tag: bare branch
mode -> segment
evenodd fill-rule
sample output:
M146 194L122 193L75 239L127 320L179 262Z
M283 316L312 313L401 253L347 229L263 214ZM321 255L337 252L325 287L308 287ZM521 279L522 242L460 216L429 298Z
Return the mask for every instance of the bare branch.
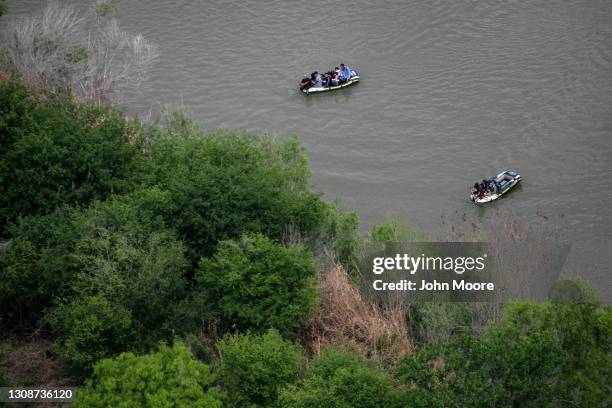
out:
M71 94L86 102L92 102L98 105L119 103L122 93L138 88L146 76L146 72L158 54L155 46L140 35L131 35L120 29L117 20L104 18L108 13L100 13L100 7L104 6L106 10L116 10L109 1L97 1L93 9L95 13L81 14L71 7L50 0L46 7L39 15L10 22L0 35L12 69L20 75L23 79L41 92L56 94Z

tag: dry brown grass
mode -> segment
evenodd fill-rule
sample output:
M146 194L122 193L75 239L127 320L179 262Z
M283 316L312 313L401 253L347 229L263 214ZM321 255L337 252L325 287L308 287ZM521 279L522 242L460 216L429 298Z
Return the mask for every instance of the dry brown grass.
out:
M8 369L9 377L19 386L31 386L52 387L71 386L72 380L67 373L67 369L61 362L54 358L51 349L51 344L49 340L36 336L26 341L23 339L10 343L16 343L10 347L9 352L4 355L0 359L0 364Z
M319 354L323 347L328 345L353 349L365 357L390 365L394 365L399 357L412 352L412 343L408 335L408 329L405 318L405 309L400 305L384 307L366 301L361 295L357 286L351 282L346 272L342 266L335 264L322 269L319 275L318 290L320 294L320 300L316 314L309 319L306 326L304 338L305 347L313 354Z

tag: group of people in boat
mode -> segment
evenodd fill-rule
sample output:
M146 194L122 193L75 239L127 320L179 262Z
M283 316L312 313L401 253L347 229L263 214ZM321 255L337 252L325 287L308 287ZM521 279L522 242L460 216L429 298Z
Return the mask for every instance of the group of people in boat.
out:
M479 182L475 183L472 189L472 193L476 198L481 198L487 194L491 194L497 191L497 186L494 180L489 180L483 179Z
M347 82L351 79L352 73L351 69L344 64L340 64L340 67L335 67L335 69L327 72L322 75L317 71L313 72L310 76L305 75L300 84L300 90L307 90L311 88L331 87L341 85Z
M520 181L520 175L511 171L507 171L491 179L483 179L473 185L471 193L473 198L480 199L487 195L496 194L500 194L513 186Z

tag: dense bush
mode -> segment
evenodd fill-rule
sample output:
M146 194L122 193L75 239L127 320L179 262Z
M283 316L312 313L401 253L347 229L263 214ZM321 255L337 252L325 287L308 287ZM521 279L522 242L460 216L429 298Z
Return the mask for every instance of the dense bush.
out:
M85 387L77 393L77 407L131 407L140 406L163 407L194 407L211 408L223 406L223 394L217 389L213 387L214 377L210 372L208 366L196 360L184 345L177 343L172 347L161 346L158 352L138 357L131 353L124 353L112 359L102 360L95 365L93 375L86 383Z
M302 348L285 340L275 331L271 331L261 335L228 335L219 342L219 349L222 355L219 370L220 381L227 392L233 406L240 407L270 406L276 400L278 392L282 387L296 382L302 373L305 361Z
M8 224L17 220L19 216L47 214L62 204L86 204L95 199L104 199L111 193L127 192L133 187L140 159L139 125L135 122L126 120L120 111L98 108L76 103L67 98L40 102L29 90L16 83L0 83L0 235L6 235Z
M202 260L196 276L198 287L214 310L218 310L224 320L235 325L240 329L259 331L274 328L285 334L299 327L314 307L316 299L314 259L310 251L300 246L286 248L261 235L244 235L240 241L225 241L221 242L212 258Z
M608 406L610 402L609 384L612 361L611 356L612 314L609 308L593 301L581 303L511 303L506 305L503 318L500 322L491 326L482 336L476 337L466 335L443 344L425 346L416 355L406 357L397 370L398 376L411 386L410 397L424 406L445 406L458 403L463 406L581 406Z
M211 255L218 241L238 238L244 232L260 232L273 239L281 239L290 226L295 226L304 238L324 233L328 205L309 189L309 166L298 138L290 138L277 144L272 138L230 131L214 131L205 133L195 127L181 122L181 126L176 126L158 134L153 144L145 184L159 187L170 194L174 210L164 215L169 224L176 227L191 249L193 259L197 261L203 255Z
M286 408L307 408L311 407L336 408L364 408L387 407L399 407L400 393L394 387L391 377L386 373L373 368L365 361L356 355L348 352L331 349L326 349L312 361L311 366L301 386L292 385L285 388L279 396L279 406Z
M501 325L499 332L492 333L500 338L528 332L548 331L553 333L555 341L561 349L561 363L556 369L557 376L552 387L554 398L558 401L570 401L570 404L586 406L612 406L612 397L609 391L612 375L612 310L609 305L603 305L596 299L585 300L579 303L567 302L556 302L537 305L517 303L508 307L505 324ZM520 372L518 372L515 381L519 379Z
M427 344L440 343L454 339L467 333L477 335L482 333L488 324L494 321L499 312L499 305L480 303L446 302L414 302L407 307L406 320L410 330L411 337L417 344Z
M67 361L77 374L87 373L93 363L103 358L115 355L129 349L134 340L135 333L130 312L123 307L112 303L100 296L88 296L57 307L48 317L51 326L56 336L56 347L60 355Z
M11 228L12 239L0 253L0 317L14 323L35 320L39 317L43 308L48 306L53 296L65 296L74 276L80 269L80 264L74 255L77 241L81 235L80 227L73 222L73 212L68 208L61 208L47 216L31 217L21 220L17 226Z
M353 212L341 213L335 206L329 206L328 213L326 223L327 235L321 238L321 244L332 250L338 261L345 266L347 270L352 271L358 267L360 252L360 240L358 235L359 219L357 215Z
M74 299L84 296L91 296L103 299L114 307L125 311L130 317L130 327L134 335L123 342L124 349L114 347L114 338L120 336L122 332L114 333L113 326L95 333L98 343L94 351L92 345L79 339L82 334L73 327L88 326L89 318L84 314L73 314L80 301L68 301L58 298L59 306L51 311L52 330L59 337L66 354L79 356L66 358L80 371L86 368L85 364L95 362L100 355L111 356L125 350L146 350L161 340L172 338L172 329L164 325L172 318L175 305L185 296L187 283L185 275L189 264L186 259L184 247L171 230L165 229L125 200L119 199L95 204L85 211L74 211L72 222L80 232L73 247L72 259L78 262L79 269L70 278L69 298Z
M185 255L186 250L173 231L166 228L145 209L136 207L134 203L147 203L154 207L164 203L163 196L154 190L145 195L115 198L104 202L97 202L85 210L63 208L49 215L23 220L15 230L14 238L4 253L0 255L4 278L0 282L4 318L12 319L25 312L35 321L45 307L61 352L79 373L103 356L111 356L126 350L146 350L163 339L172 339L173 328L165 324L172 320L176 306L186 295L188 282L186 276L189 265ZM94 308L94 313L91 317L85 312ZM128 327L132 335L124 337ZM120 338L121 348L115 343Z
M295 331L313 309L316 298L314 286L315 267L312 252L328 246L347 262L355 257L357 220L355 214L344 214L309 190L309 167L300 142L295 137L278 144L268 137L229 131L204 132L180 114L167 129L154 126L143 129L128 123L118 111L87 107L68 100L41 100L17 83L3 84L1 96L6 103L0 117L0 167L17 173L1 180L4 191L3 210L26 208L7 215L3 221L9 238L0 251L0 314L3 321L24 323L19 327L33 327L46 313L61 354L80 373L101 357L114 355L123 350L114 344L115 328L125 350L147 351L161 340L198 333L221 317L221 334L231 326L260 332L273 327L285 334ZM90 328L85 311L97 302L102 305ZM283 247L280 242L302 242L304 246ZM34 203L36 208L20 205L19 199ZM123 343L123 331L135 334ZM89 339L97 336L99 341L90 349ZM125 327L112 319L115 310L119 322L128 322ZM32 163L23 162L28 155L35 155ZM50 195L46 189L54 186L59 190ZM214 256L198 265L202 256ZM244 236L245 232L267 234ZM234 266L226 270L225 261Z
M71 286L74 296L93 295L102 295L113 304L125 307L132 315L140 344L146 344L150 338L149 345L154 347L163 337L163 324L171 318L174 306L185 296L187 283L185 276L189 265L185 256L186 250L182 242L177 239L174 232L159 225L125 200L111 200L104 203L100 203L77 215L75 222L82 227L84 231L76 246L75 255L80 263L80 271L75 275Z
M143 249L145 244L152 241L146 234L155 233L165 246L179 246L178 239L184 242L190 264L186 275L191 279L202 255L210 256L220 240L239 238L244 232L261 232L278 241L303 242L315 252L325 246L335 250L346 263L355 258L357 220L355 214L343 214L337 208L322 201L320 195L309 191L309 167L301 145L295 137L278 144L269 137L230 131L204 132L182 115L176 115L168 129L152 126L143 130L116 110L93 108L63 99L41 101L22 85L11 82L0 85L0 236L4 233L12 238L0 253L0 300L2 317L35 322L54 296L70 298L76 271L83 272L85 261L91 268L94 249L89 245L114 245L116 257L130 245ZM115 214L107 215L108 221L125 227L105 232L106 238L95 235L108 227L96 224L95 210L69 209L66 204L87 206L95 199L108 199L110 193L128 193L111 199ZM196 317L203 317L203 304L187 294L184 301L165 309L179 316L173 322L191 328ZM168 241L173 234L178 238L172 245ZM18 216L33 215L19 222ZM18 223L8 230L8 222ZM143 144L144 135L149 143Z
M0 264L3 278L0 282L0 296L5 316L20 314L37 314L50 304L52 297L71 299L75 296L102 294L115 303L120 303L133 310L141 322L149 320L149 327L156 327L160 323L159 316L168 312L168 306L182 296L185 283L183 278L189 265L184 254L186 250L173 231L167 228L146 207L164 206L164 195L154 190L145 190L138 194L95 203L86 210L62 207L50 215L25 218L11 230L13 237L6 249L0 253Z

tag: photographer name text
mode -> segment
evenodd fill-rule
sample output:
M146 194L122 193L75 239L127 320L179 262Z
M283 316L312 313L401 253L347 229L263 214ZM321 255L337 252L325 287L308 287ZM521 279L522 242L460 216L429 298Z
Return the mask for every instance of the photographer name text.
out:
M431 281L421 280L420 282L405 279L395 282L385 282L381 280L373 280L373 286L374 290L381 291L435 291L439 292L450 291L494 291L495 287L494 283L490 282L468 282L464 280L453 280L452 283L446 282L439 282L435 280Z

